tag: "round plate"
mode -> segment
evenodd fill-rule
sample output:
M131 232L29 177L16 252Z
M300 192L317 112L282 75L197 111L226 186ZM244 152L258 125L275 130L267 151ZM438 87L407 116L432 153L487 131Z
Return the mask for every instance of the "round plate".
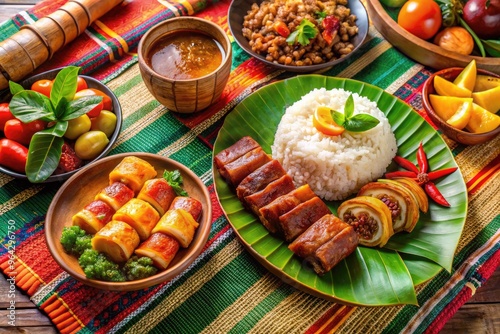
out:
M425 214L421 213L419 221L412 233L399 233L393 236L384 248L358 247L356 251L323 276L316 275L312 269L290 251L284 241L269 234L257 218L251 213L246 211L234 193L220 176L214 166L214 178L217 196L230 223L249 252L270 271L291 285L317 296L346 304L375 306L405 304L417 304L414 286L432 278L443 268L450 271L454 254L464 226L467 210L467 191L460 170L436 182L438 187L451 204L450 208L441 207L430 201L429 211ZM440 135L417 113L407 104L379 88L359 81L316 75L300 75L293 78L271 84L258 90L244 100L227 116L214 145L214 155L231 145L245 135L252 136L269 154L276 129L286 108L314 88L340 88L357 93L374 101L387 117L396 136L399 154L415 163L415 154L421 141L424 145L431 170L457 166L452 154ZM326 202L334 213L340 202ZM397 166L391 165L388 170L394 170Z
M121 130L122 124L122 113L121 106L118 99L112 90L98 80L88 76L80 75L87 82L88 88L94 88L103 92L111 98L113 107L112 112L117 116L117 122L115 130L109 139L109 142L101 154L92 161L96 161L108 155L117 139ZM45 79L54 80L61 68L58 68L38 74L24 80L20 84L26 89L30 89L31 85L38 80ZM82 168L69 172L50 176L43 183L63 181L66 180L80 170ZM27 179L27 175L16 172L4 167L0 166L0 172L4 173L15 178L23 179ZM11 95L9 91L7 90L0 92L0 101L8 101Z
M136 152L115 155L104 158L85 167L65 182L56 194L49 207L45 222L45 231L48 248L56 262L73 277L87 285L101 289L125 291L138 290L170 280L181 273L192 263L201 252L208 238L211 227L212 209L208 190L200 179L193 172L183 165L168 158L153 154ZM59 240L64 227L72 225L72 216L93 200L96 194L102 189L109 184L109 174L118 163L126 156L134 156L146 160L154 166L158 173L159 178L165 170L179 170L183 179L183 187L190 197L197 199L202 203L203 212L193 240L188 248L179 250L177 254L167 269L147 278L133 281L121 282L110 282L88 279L83 272L76 257L70 255L65 252Z
M465 67L472 59L476 59L477 67L500 74L500 58L492 57L484 57L464 55L446 50L430 42L420 39L399 26L390 16L378 0L366 0L369 15L378 31L393 45L410 58L424 65L437 69L442 69L452 67Z
M355 47L353 51L345 57L321 64L306 66L289 66L276 63L266 60L265 57L253 51L249 44L249 41L243 36L242 32L244 17L251 8L253 3L261 4L264 0L233 0L228 10L228 22L231 33L240 47L252 56L270 65L283 70L300 73L309 73L325 71L348 58L357 51L357 49L361 46L367 35L369 26L369 21L367 12L362 3L358 0L348 0L348 6L353 14L357 15L358 34L354 37L353 42Z

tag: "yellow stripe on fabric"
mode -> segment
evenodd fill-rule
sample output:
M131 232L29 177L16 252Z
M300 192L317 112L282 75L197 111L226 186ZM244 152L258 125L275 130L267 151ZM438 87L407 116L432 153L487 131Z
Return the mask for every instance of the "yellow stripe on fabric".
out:
M181 15L178 9L173 5L170 2L162 0L158 0L158 2L169 9L175 16L179 16Z
M205 283L211 279L221 270L244 251L239 241L235 239L230 242L222 249L214 255L210 262L194 273L180 286L176 289L166 298L159 300L155 304L155 308L151 310L128 330L127 333L145 333L151 330L161 321L171 313L175 308L183 303L200 289L202 288Z
M128 45L124 39L117 33L108 27L102 22L99 20L97 20L93 23L95 24L102 30L111 37L114 38L121 44L123 49L125 53L128 53L129 49Z
M4 214L9 211L14 209L16 207L35 195L45 188L41 185L34 185L23 191L17 194L10 199L6 202L0 205L0 215Z
M490 177L495 174L499 169L500 171L500 165L496 165L498 166L495 166L491 169L486 172L482 175L472 184L468 187L467 191L470 192L480 183L484 181L484 179L486 179Z
M385 89L388 93L393 94L402 86L409 80L419 73L424 67L424 66L417 63L414 64L416 65L414 65L410 68L400 77L389 86Z
M93 34L87 30L85 30L85 33L95 42L105 50L108 54L109 58L111 62L115 62L114 54L112 50L107 44L103 42Z
M245 316L274 291L280 287L283 283L273 275L269 273L267 273L240 296L233 304L229 306L222 312L218 316L215 320L200 333L210 334L218 332L223 333L227 333L242 320Z
M57 292L54 292L54 295L55 293L57 299L64 305L67 310L73 317L81 326L83 328L87 327L85 325L79 318L71 309L67 303L59 296Z
M188 0L177 0L180 4L184 6L188 11L188 15L193 15L195 13L193 8L191 4Z

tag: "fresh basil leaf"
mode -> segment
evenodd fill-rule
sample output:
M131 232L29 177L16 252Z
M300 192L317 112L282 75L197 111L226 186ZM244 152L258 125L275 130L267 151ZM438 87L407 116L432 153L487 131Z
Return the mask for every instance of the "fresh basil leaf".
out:
M73 99L77 89L77 79L80 68L73 66L68 66L59 71L56 77L53 82L53 85L51 90L50 99L52 101L53 105L57 107L61 99L64 98L68 101Z
M344 114L340 112L332 110L331 114L334 121L337 125L341 126L345 123L346 119Z
M55 136L58 137L63 137L68 127L68 121L57 121L54 125L50 127L40 131L42 133Z
M54 110L50 101L46 96L37 92L29 90L23 90L13 96L9 104L10 110L15 117L25 123L40 119L49 120L55 120Z
M343 125L346 130L352 132L361 132L366 131L378 125L380 121L375 117L371 115L367 114L357 114L347 119Z
M58 137L42 132L38 132L33 135L30 143L26 166L26 174L30 182L37 183L45 181L47 178L51 176L58 166L61 155L64 138Z
M74 100L70 100L64 114L61 116L60 120L70 120L78 117L90 111L100 103L102 102L103 98L102 96L85 96Z
M56 119L61 119L64 115L65 114L68 107L69 102L68 101L65 97L62 97L57 104L54 112Z
M500 40L482 40L485 50L490 56L495 57L500 57Z
M17 83L13 81L9 80L9 86L11 94L14 95L22 91L24 91L24 87Z
M348 119L352 117L354 113L354 101L352 95L353 94L350 94L347 99L344 108L344 114L346 119Z

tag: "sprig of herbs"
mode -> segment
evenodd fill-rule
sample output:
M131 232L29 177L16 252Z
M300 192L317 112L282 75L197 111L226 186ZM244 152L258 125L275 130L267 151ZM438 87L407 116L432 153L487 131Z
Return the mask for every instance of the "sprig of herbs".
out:
M33 90L26 90L19 84L9 80L10 91L13 96L9 104L10 112L24 124L39 119L50 123L49 127L34 134L30 142L26 166L26 174L29 181L35 183L42 182L52 175L59 163L64 142L63 138L68 126L68 121L87 113L102 101L102 96L88 96L73 100L76 92L79 67L69 66L64 68L59 72L54 80L50 98Z
M182 188L183 180L181 175L179 171L177 170L169 171L165 170L163 176L164 178L170 185L173 188L177 195L182 196L188 196L187 192Z
M295 30L288 36L286 40L288 44L293 44L297 42L302 45L308 45L313 38L315 38L318 33L318 31L315 25L307 19L302 19L302 20Z
M363 132L373 128L378 125L380 121L375 117L369 114L362 113L354 115L354 100L351 93L347 99L344 108L344 113L339 112L331 109L331 114L334 121L337 125L344 127L347 131L354 132Z

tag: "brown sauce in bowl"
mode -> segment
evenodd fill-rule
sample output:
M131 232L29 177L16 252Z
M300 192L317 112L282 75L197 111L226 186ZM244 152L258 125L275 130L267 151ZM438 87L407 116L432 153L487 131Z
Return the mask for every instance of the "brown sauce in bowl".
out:
M147 62L154 71L163 76L173 79L189 79L198 78L209 74L216 70L222 62L224 55L223 49L219 42L213 38L203 33L189 30L182 30L161 37L154 42L147 56Z

